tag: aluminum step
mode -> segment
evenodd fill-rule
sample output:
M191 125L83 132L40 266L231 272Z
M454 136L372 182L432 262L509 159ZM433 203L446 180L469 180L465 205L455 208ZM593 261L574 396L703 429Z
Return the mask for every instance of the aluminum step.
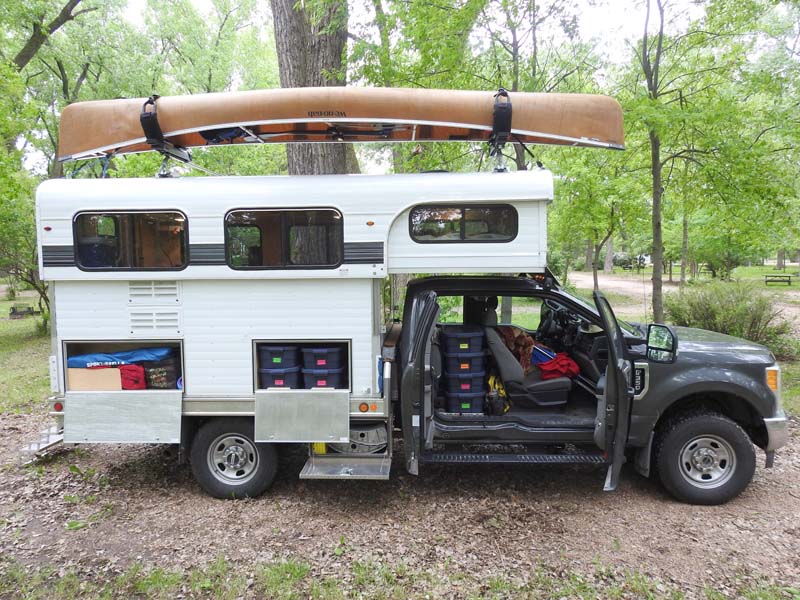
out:
M338 479L385 480L389 479L391 464L391 456L386 454L374 455L367 454L363 455L341 454L329 453L331 454L312 454L307 461L299 475L299 479Z
M497 464L608 464L608 461L603 454L586 452L505 454L442 452L438 453L425 453L420 456L420 462L429 463L462 464L482 464L486 463Z
M29 444L21 449L23 454L30 455L39 456L56 446L60 445L63 441L63 429L55 425L41 432L41 437L39 441Z

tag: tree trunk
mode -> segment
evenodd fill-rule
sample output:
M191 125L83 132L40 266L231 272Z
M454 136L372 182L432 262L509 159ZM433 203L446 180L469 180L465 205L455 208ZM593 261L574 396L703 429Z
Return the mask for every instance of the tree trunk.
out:
M780 270L785 270L785 249L781 248L783 249L778 250L776 268Z
M661 181L662 169L660 155L660 137L656 131L652 130L649 133L651 152L652 198L652 232L653 236L651 256L651 262L653 266L652 275L652 297L654 322L660 323L664 321L663 298L663 247L662 224L662 195L663 191Z
M347 37L347 3L331 2L317 16L308 14L302 4L291 0L271 0L281 84L283 87L342 86L345 81L337 79L337 74L342 72L342 59ZM288 171L290 175L348 173L348 147L351 154L350 159L351 168L355 157L351 144L305 144L287 144Z
M588 270L594 268L592 267L593 259L593 244L591 240L587 240L586 244L585 265L584 270Z
M684 207L683 218L683 222L681 256L680 285L683 286L686 282L686 273L688 253L688 213Z
M62 8L57 16L46 26L41 21L33 23L31 35L22 48L13 59L14 64L19 71L22 71L38 52L49 36L80 14L94 10L98 8L91 8L73 13L76 7L80 4L81 0L68 0Z
M604 263L604 273L609 274L613 272L613 259L614 255L613 242L613 237L609 237L606 243L606 251Z

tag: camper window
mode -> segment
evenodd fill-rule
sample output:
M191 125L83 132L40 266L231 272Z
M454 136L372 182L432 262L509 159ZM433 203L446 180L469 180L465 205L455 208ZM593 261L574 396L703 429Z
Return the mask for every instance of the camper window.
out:
M226 251L228 265L235 269L291 268L297 267L312 268L335 268L341 264L343 255L343 227L341 214L333 209L293 210L235 210L228 213L225 219Z
M518 218L516 209L511 205L501 205L469 206L437 205L417 206L411 210L409 223L411 239L419 243L474 242L510 242L516 237L518 229Z
M176 270L186 266L187 223L185 216L178 212L132 212L128 213L80 213L74 217L74 233L77 263L80 268L86 270Z

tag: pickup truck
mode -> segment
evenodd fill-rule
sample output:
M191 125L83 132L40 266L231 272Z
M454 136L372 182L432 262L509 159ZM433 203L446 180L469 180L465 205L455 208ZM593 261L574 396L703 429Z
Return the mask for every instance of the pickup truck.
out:
M603 293L594 292L594 306L566 292L549 273L530 276L437 276L412 281L407 288L402 327L393 355L398 374L395 415L400 415L406 464L412 474L424 463L470 464L475 463L592 464L607 466L605 489L616 489L622 464L629 460L642 476L656 475L667 491L678 500L695 504L722 504L737 496L752 480L756 463L755 445L766 453L766 467L772 466L776 450L788 442L787 419L781 405L781 370L768 348L737 338L697 329L630 323L617 319ZM495 409L453 410L453 398L468 398L453 392L466 377L453 379L453 331L483 339L486 362L477 378L495 375L500 384L488 393L502 396ZM536 368L525 369L506 341L509 335L527 337L553 352L566 354L580 367L577 376L543 379Z

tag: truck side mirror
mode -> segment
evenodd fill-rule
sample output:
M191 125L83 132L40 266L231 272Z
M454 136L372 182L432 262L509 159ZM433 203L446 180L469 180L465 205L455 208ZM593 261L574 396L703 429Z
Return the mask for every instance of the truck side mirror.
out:
M673 332L668 326L659 324L650 324L648 327L647 344L647 356L649 360L662 363L670 363L675 360L676 352L676 338Z

